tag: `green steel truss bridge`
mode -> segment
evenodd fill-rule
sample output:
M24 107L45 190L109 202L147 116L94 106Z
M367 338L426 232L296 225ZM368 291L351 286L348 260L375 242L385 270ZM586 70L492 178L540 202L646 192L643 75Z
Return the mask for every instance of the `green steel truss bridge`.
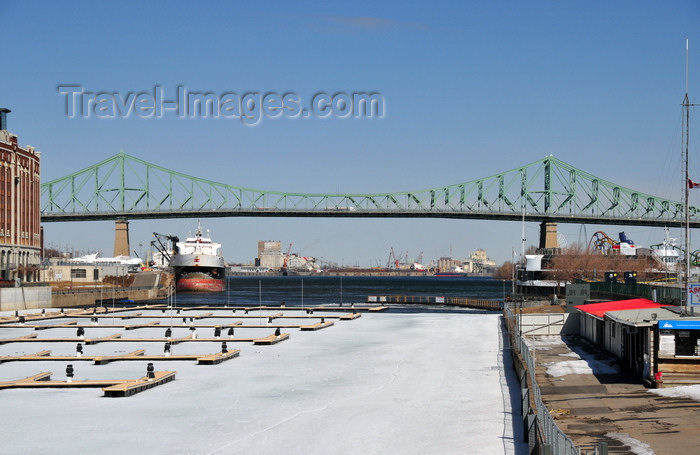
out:
M551 156L499 174L442 187L413 191L367 194L320 194L267 191L234 186L176 172L123 153L119 153L94 165L41 185L42 197L41 220L47 222L94 220L187 218L247 216L306 217L403 217L508 220L520 220L548 222L663 226L681 226L684 219L683 203L639 192L589 174ZM697 208L689 208L690 227L700 227Z

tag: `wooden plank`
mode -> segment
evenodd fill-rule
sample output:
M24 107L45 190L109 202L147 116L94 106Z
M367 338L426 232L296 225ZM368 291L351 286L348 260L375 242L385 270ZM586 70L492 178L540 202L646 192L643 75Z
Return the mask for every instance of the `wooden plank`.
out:
M11 388L69 388L92 387L101 387L105 393L105 396L130 396L141 391L166 383L175 379L175 371L163 371L161 372L154 372L154 378L143 377L136 380L99 380L69 381L54 381L50 380L51 372L44 372L22 379L11 381L6 381L0 382L0 389Z
M0 389L7 388L11 388L16 387L16 384L20 384L27 383L27 384L32 383L39 381L49 381L51 376L52 372L42 372L32 376L22 379L11 381L4 381L0 382Z
M253 343L256 345L273 345L285 340L289 338L289 333L283 333L278 336L274 335L274 334L264 338L259 338L254 340Z
M175 379L176 371L164 371L162 372L154 372L155 377L153 378L144 377L137 380L117 384L103 388L104 396L109 397L128 397L140 392L169 382Z
M36 357L41 357L50 356L51 351L49 350L43 350L29 356Z
M33 341L37 338L37 334L33 333L35 334L30 334L10 339L0 339L0 345L8 343L17 342Z
M126 330L133 330L141 328L145 328L157 326L160 326L160 321L152 321L152 322L140 324L126 325L122 326Z
M84 341L86 345L92 345L96 344L100 342L114 341L117 340L121 338L121 334L114 334L104 337L100 338L88 339L86 338Z
M197 359L197 365L215 365L232 358L238 357L240 354L240 350L230 350L225 353L221 352L210 355L200 356Z
M300 330L305 331L314 331L329 327L335 324L331 321L327 322L319 322L315 324L311 325L302 326L301 325Z
M121 355L105 356L93 356L92 359L95 365L103 365L112 362L112 361L132 359L137 357L141 357L145 354L145 350L141 349L141 350L134 351L130 353Z

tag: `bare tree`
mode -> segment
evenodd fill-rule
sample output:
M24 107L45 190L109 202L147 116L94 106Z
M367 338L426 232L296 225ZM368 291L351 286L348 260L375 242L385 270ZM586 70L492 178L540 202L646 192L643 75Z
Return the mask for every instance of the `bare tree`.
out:
M506 261L494 272L493 277L500 280L512 280L513 270L514 264L510 261Z

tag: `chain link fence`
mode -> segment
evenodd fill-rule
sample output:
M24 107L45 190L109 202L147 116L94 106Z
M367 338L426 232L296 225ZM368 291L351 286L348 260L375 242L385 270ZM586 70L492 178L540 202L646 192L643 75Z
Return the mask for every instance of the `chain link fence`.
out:
M521 335L520 322L509 306L504 306L504 313L509 331L513 340L515 349L519 352L527 371L520 376L521 390L522 415L527 439L531 453L558 455L580 455L580 450L576 448L571 439L559 428L542 400L540 389L536 381L535 361L524 339ZM527 374L530 380L528 386Z

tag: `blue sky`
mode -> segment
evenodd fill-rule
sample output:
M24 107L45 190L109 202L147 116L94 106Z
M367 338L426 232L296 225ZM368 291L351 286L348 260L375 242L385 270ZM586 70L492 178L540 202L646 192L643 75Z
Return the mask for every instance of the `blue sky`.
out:
M690 101L700 88L700 36L700 3L693 1L554 2L550 1L394 2L325 2L321 5L280 2L96 2L0 1L0 39L3 44L3 70L0 87L0 105L11 109L9 129L42 153L42 179L48 182L122 151L172 169L232 185L292 192L384 192L421 189L472 180L508 170L551 154L597 176L652 194L680 199L680 108L685 86L685 38L690 39ZM470 220L225 218L204 220L230 262L252 261L258 239L276 239L304 254L359 266L385 264L391 247L415 257L423 250L427 260L451 254L460 258L481 247L498 263L510 258L512 248L520 249L520 223ZM158 84L170 95L181 85L192 91L297 93L305 103L316 92L376 91L383 95L387 108L383 118L264 118L254 127L234 119L164 118L68 118L58 86L74 84L88 91L130 92L151 91ZM45 225L46 245L111 253L114 233L112 222L54 223ZM149 245L152 231L183 235L192 230L197 220L132 221L131 246ZM660 243L664 232L650 228L585 226L588 236L601 227L614 237L622 228L639 244ZM559 225L570 244L584 238L579 225ZM538 225L526 224L528 244L536 244ZM700 177L700 166L691 163L691 172Z

